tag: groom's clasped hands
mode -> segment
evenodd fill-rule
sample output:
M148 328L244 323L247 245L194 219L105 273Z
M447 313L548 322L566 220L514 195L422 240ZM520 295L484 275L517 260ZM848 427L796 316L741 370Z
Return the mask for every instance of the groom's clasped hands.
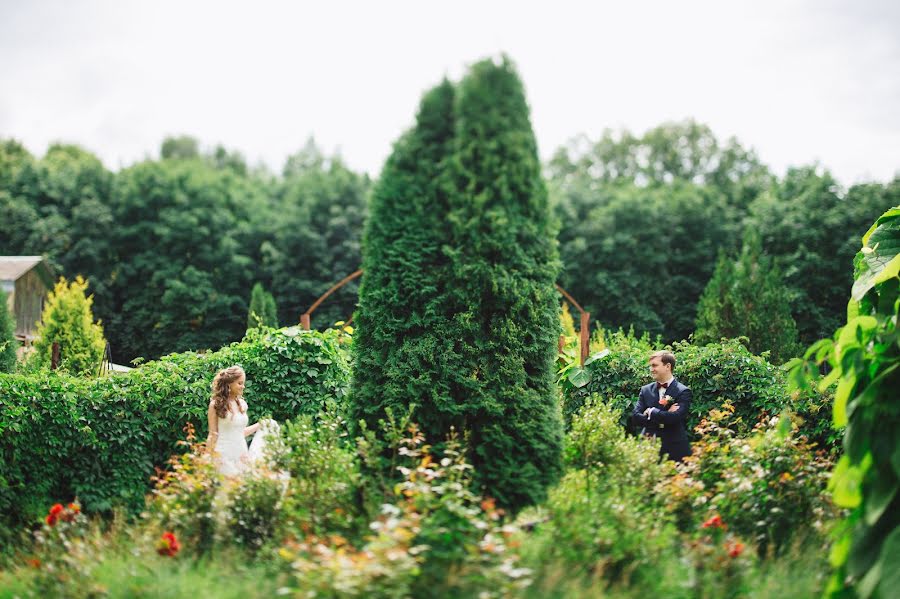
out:
M646 418L650 418L650 414L652 410L657 408L649 407L642 413ZM677 411L679 407L679 404L675 403L669 407L667 411L672 412ZM661 399L660 404L666 407Z

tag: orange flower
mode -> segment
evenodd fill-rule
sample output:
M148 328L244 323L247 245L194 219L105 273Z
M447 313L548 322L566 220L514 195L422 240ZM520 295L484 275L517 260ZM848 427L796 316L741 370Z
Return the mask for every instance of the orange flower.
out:
M160 555L174 557L180 549L180 545L173 532L165 532L157 544L157 551Z
M739 542L735 542L725 547L727 548L729 557L735 558L741 555L745 548L743 544Z
M717 514L710 518L702 524L701 528L705 529L710 528L726 528L720 516Z
M39 559L36 558L32 558L27 561L28 565L36 569L40 568L41 563Z

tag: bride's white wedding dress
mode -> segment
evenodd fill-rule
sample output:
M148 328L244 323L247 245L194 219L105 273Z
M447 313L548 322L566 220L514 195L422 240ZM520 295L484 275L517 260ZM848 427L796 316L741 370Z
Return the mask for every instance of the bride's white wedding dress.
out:
M243 431L248 425L249 419L246 411L247 405L242 400L241 407L245 412L228 411L225 417L218 420L218 434L216 448L218 455L217 467L220 473L227 476L244 475L255 463L263 460L267 443L270 439L278 436L280 427L277 422L267 419L260 422L259 428L255 434L249 448Z
M227 476L232 476L245 473L251 465L251 459L244 431L248 424L248 416L246 412L229 410L224 418L218 418L218 436L216 442L215 449L218 454L217 466L220 473Z
M280 426L276 421L269 419L260 420L260 427L254 435L249 447L249 456L251 463L260 462L264 459L266 448L274 438L278 437L280 430Z

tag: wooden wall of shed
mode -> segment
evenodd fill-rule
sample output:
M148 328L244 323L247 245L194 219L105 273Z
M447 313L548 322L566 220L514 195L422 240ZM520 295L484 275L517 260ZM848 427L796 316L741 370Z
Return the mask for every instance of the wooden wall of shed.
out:
M48 291L35 270L31 270L16 281L16 285L14 297L14 313L16 317L16 335L34 335L37 323L41 320L44 300Z

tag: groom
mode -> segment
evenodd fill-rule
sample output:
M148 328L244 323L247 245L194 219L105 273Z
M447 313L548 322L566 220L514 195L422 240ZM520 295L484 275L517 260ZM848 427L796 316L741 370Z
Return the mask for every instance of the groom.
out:
M642 387L632 415L632 420L638 427L642 427L642 433L649 436L659 437L662 441L661 452L673 461L680 462L691 453L686 430L686 422L690 407L692 393L689 388L674 378L675 358L674 353L667 351L660 351L651 355L649 360L651 376L655 381Z

